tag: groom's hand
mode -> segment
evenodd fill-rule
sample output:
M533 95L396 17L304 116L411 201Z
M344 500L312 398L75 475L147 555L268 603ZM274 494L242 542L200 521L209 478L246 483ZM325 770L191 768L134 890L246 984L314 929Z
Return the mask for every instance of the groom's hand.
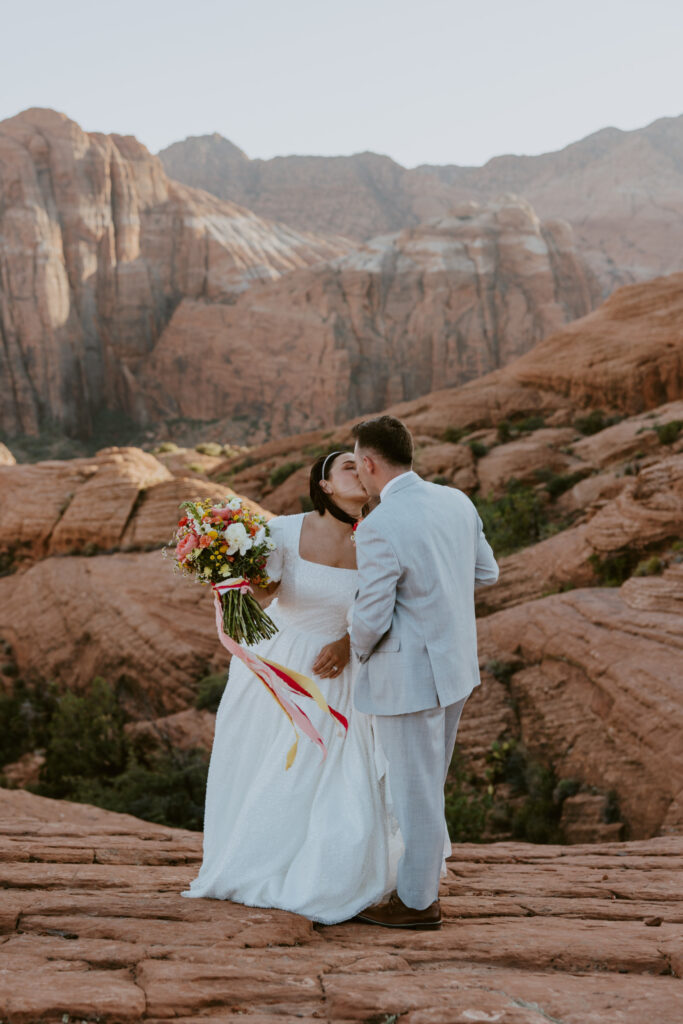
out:
M321 678L336 678L341 674L350 659L350 639L347 633L343 638L326 645L321 650L313 666L313 672Z

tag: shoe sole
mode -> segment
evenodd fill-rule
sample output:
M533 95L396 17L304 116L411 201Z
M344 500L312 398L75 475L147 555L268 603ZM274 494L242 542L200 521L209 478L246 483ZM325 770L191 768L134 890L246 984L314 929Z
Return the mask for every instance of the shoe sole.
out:
M442 921L418 923L396 924L379 921L358 915L353 919L358 922L396 929L423 930L437 930L441 929Z

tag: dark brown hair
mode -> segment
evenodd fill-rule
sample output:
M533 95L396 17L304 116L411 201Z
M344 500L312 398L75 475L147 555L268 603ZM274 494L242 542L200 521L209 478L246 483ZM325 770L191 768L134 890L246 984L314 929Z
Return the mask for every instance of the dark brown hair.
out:
M368 449L376 453L391 465L400 466L412 466L413 454L413 440L410 431L402 421L387 415L380 417L358 423L352 429L352 436L357 439L359 447Z
M339 521L352 525L356 523L356 519L337 506L331 497L321 488L323 465L327 462L325 469L325 479L329 479L329 474L338 456L351 454L343 451L332 452L317 459L311 469L309 481L309 494L314 509L322 516L326 511Z

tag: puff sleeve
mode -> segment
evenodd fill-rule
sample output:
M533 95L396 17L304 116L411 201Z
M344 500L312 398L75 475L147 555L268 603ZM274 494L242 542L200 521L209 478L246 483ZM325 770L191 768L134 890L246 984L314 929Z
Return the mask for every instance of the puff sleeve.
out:
M279 516L272 519L268 524L271 538L277 547L268 555L266 569L270 578L273 582L281 580L284 570L286 547L286 530L284 521L286 517Z

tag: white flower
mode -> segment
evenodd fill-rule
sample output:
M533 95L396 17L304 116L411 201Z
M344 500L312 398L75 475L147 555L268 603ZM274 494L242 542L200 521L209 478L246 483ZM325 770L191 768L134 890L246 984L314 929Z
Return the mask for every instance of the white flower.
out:
M271 552L275 550L277 546L275 542L274 542L271 537L266 539L266 543L267 549Z
M239 550L240 555L244 555L252 546L252 541L242 523L232 523L225 531L225 540L228 546L227 554L232 555Z
M230 510L235 511L242 509L242 501L237 497L228 500L228 506L227 506Z
M261 526L257 531L253 539L254 546L259 546L264 542L266 535L265 527Z

